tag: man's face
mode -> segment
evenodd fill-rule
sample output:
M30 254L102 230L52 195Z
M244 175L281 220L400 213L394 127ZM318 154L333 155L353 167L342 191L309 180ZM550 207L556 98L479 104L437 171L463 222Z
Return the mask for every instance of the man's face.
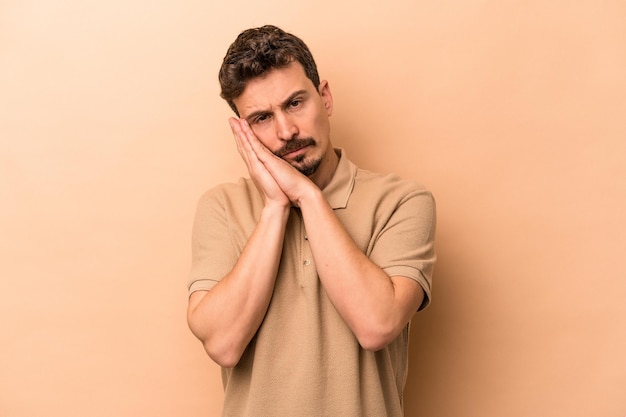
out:
M330 130L329 117L332 112L332 98L327 81L322 81L318 90L307 77L301 64L296 61L286 67L272 70L263 76L250 80L243 92L234 102L241 117L247 121L260 141L271 151L288 162L305 175L312 176L320 165L327 152L334 152L330 143Z

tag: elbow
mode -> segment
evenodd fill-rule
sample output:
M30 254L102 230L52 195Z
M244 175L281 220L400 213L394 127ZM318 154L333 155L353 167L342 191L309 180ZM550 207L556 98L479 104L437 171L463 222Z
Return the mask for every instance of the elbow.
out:
M360 345L364 350L374 352L383 349L396 339L399 333L396 329L390 326L378 326L367 330L357 334L357 338Z
M200 341L205 351L212 360L221 367L227 368L231 368L237 365L246 347L240 348L238 344L233 341L228 335L218 335L209 333L205 329L201 329L194 325L193 321L189 320L189 326L193 333Z
M229 335L224 334L218 335L203 327L199 321L195 319L194 315L190 313L188 316L188 324L190 329L202 344L205 351L212 360L221 367L227 368L231 368L237 365L246 347L242 347Z
M224 344L217 345L206 340L203 344L205 350L208 355L215 363L224 368L232 368L236 366L241 358L243 351Z
M375 352L380 350L386 347L394 339L389 339L382 337L372 337L366 338L359 339L359 343L362 348L367 351Z
M234 355L218 355L209 353L209 355L214 362L218 365L223 368L234 368L239 362L240 356Z

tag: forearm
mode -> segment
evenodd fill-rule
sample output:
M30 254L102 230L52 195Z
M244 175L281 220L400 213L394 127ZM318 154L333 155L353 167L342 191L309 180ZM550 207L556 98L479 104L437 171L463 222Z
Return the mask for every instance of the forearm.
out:
M317 270L322 284L336 309L351 329L363 347L370 350L377 350L395 339L417 309L423 298L423 292L417 283L404 277L390 277L358 248L322 195L321 191L313 191L302 197L300 204Z
M188 313L189 326L195 335L202 341L207 352L212 359L222 366L231 367L237 363L241 355L261 324L271 299L281 255L286 224L289 213L289 207L265 206L260 219L233 269L216 284L211 291L193 293L190 298Z

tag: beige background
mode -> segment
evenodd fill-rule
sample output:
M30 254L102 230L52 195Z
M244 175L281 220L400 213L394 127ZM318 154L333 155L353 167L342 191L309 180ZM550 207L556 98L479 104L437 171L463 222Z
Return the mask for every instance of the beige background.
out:
M411 350L411 373L406 392L407 415L432 417L621 416L626 415L626 237L626 4L622 1L519 1L405 0L346 2L334 1L161 1L3 0L0 11L0 417L216 416L222 399L220 375L186 327L185 314L190 228L197 198L208 187L246 174L234 147L226 121L231 112L218 96L216 72L227 46L243 28L274 22L304 37L316 56L322 77L328 79L335 97L333 138L360 166L420 180L435 193L439 209L438 252L433 305L415 319Z

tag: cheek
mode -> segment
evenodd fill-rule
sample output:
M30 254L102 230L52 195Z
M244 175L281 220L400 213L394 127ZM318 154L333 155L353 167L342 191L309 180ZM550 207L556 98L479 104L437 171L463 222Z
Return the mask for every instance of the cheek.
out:
M303 130L306 130L308 134L306 136L315 136L323 135L327 133L329 129L329 121L324 113L317 112L316 114L310 117L308 121L305 121L302 125L301 133L304 134Z
M323 135L328 135L328 134L330 130L330 123L328 118L325 115L321 115L317 118L316 123L316 130Z

